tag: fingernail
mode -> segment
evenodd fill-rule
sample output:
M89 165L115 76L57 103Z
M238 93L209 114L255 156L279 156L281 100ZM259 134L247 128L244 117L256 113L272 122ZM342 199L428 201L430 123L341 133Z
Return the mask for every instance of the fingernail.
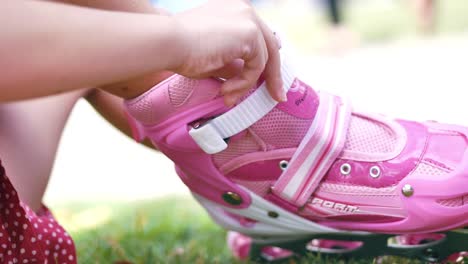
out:
M282 45L281 39L280 39L279 35L275 32L273 32L274 35L277 42L278 48L279 49L281 49Z
M282 91L281 91L279 95L280 98L280 102L287 102L287 97L286 92Z

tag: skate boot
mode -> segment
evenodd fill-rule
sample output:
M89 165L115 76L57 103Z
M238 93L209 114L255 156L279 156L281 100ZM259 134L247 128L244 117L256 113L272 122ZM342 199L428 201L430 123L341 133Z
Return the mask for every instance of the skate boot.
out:
M355 257L378 255L396 255L420 257L424 259L444 259L453 253L468 250L468 238L466 230L450 231L468 225L468 127L432 122L419 122L388 118L382 115L356 112L348 101L338 96L315 90L295 75L287 63L282 63L282 77L289 101L277 104L269 95L264 82L260 81L238 104L231 108L225 106L219 92L221 81L213 79L194 80L174 75L139 97L125 102L136 140L149 138L155 146L175 163L178 175L214 220L223 227L249 236L252 243L247 254L253 258L262 258L262 250L269 247L279 247L300 255L308 251L318 251ZM429 233L441 233L439 238L416 246L390 242L395 235Z

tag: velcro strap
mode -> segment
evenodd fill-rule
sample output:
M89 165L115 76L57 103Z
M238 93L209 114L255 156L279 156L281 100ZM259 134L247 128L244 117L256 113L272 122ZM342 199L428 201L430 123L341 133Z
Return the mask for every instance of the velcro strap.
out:
M279 103L270 96L264 81L259 88L243 101L228 111L197 128L193 128L188 132L194 140L200 147L204 151L209 154L215 154L227 148L227 144L224 140L246 129L262 118L274 108ZM291 86L295 78L287 64L288 63L282 62L281 69L283 84L283 89L287 92Z
M320 92L320 97L319 106L314 121L293 156L286 169L274 185L271 192L276 195L296 206L301 207L306 204L309 198L315 190L330 167L339 155L344 147L345 140L351 113L351 107L349 103L338 97L326 93Z

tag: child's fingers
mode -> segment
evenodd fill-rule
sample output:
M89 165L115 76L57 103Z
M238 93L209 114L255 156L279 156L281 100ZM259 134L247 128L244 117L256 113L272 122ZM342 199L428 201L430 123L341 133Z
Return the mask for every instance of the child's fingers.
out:
M236 92L224 95L224 102L226 106L230 107L235 105L242 97L245 93L244 91L239 91L241 92Z
M254 87L259 77L263 71L265 67L266 62L268 58L265 41L261 38L258 39L258 44L246 50L244 55L242 59L244 60L244 66L242 71L239 76L227 80L223 85L221 90L223 94L235 93L240 92L245 92Z
M268 52L268 60L266 64L264 72L263 72L268 90L273 98L279 102L283 102L287 100L285 92L283 88L283 84L281 76L281 62L279 50L280 49L278 41L275 35L263 21L259 20L265 40L266 45Z
M225 66L220 69L214 71L210 73L209 74L210 77L214 77L218 78L227 79L233 78L237 76L239 76L243 69L244 64L243 60L239 59L238 59Z

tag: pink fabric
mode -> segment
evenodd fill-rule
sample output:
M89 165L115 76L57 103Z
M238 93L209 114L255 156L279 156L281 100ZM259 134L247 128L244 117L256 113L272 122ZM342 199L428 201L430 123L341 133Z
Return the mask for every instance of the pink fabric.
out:
M398 199L399 191L396 187L376 188L354 185L338 184L322 183L312 198L314 197L318 197L328 201L333 201L354 206L367 205L378 205L376 206L384 205L389 208L397 208L401 210L403 206L402 202Z
M256 162L252 162L233 171L226 175L230 178L235 181L239 180L256 181L276 181L282 172L281 167L280 169L279 164L283 159L275 159L273 160L267 160Z
M394 159L396 157L400 154L407 144L407 130L404 129L399 121L380 115L368 113L363 113L353 112L351 118L351 123L347 133L347 137L345 147L339 158L353 160L363 162L376 162ZM365 131L362 130L366 128L370 130L368 136ZM382 139L376 139L376 137L382 137Z
M422 161L417 167L415 171L412 173L419 174L434 177L439 177L444 176L449 174L452 170L446 168L440 167L432 163Z
M257 143L251 133L247 132L242 137L235 140L229 144L228 143L228 148L214 155L213 156L213 160L216 165L220 167L235 158L249 153L257 152L261 150L261 146Z
M364 218L370 219L372 215L377 216L385 216L379 219L399 217L398 218L406 217L406 213L401 202L398 198L399 194L399 190L394 187L382 188L374 188L341 184L322 183L311 198L309 203L304 207L301 214L308 217L316 218L316 216L326 217L342 215L360 215Z
M438 203L445 206L450 207L459 207L464 205L468 205L468 195L464 195L466 196L461 196L453 198L445 199L438 200Z
M346 150L351 151L364 153L368 153L369 155L373 155L377 153L387 153L391 152L395 149L397 141L397 136L393 130L392 130L383 123L377 122L363 116L354 116L350 122L345 148Z
M278 104L277 109L283 112L292 117L300 119L307 120L311 123L317 111L319 103L319 97L317 93L309 86L300 80L296 78L287 94L287 101L282 103Z
M126 101L127 111L136 119L143 124L153 124L158 123L182 111L188 110L202 102L209 101L216 98L219 93L219 82L212 79L208 79L196 81L188 80L187 78L177 75L173 75L164 81L138 97L134 99ZM182 91L184 89L191 91Z
M466 138L462 135L451 131L438 131L436 132L430 132L430 139L425 156L425 160L432 160L436 162L443 161L443 165L447 168L455 168L462 158L467 146Z
M268 193L274 181L267 181L269 180L261 181L257 181L239 180L235 180L233 181L240 185L245 187L251 191L263 197L264 196Z
M293 83L287 95L289 101L281 103L264 117L251 126L251 130L266 144L272 149L297 147L300 143L307 132L316 114L319 102L318 96L313 89L298 79L296 79ZM276 131L276 133L271 133L271 131Z
M250 153L236 157L229 161L219 168L220 171L225 174L230 174L235 171L245 166L256 166L252 164L257 164L269 163L273 160L278 160L278 169L279 167L279 161L284 160L289 161L297 149L293 148L288 148L286 149L281 149L273 150L265 152L256 152ZM277 170L273 168L273 164L270 167L273 175L268 176L268 178L272 177L276 180L282 172L278 172L278 176L276 173ZM235 173L235 177L241 178L245 177L240 175L240 173Z
M312 120L306 119L301 119L290 115L279 109L274 109L265 116L265 117L250 127L260 139L272 149L283 148L297 147L302 140L310 126ZM278 131L272 135L271 131Z
M170 100L170 101L174 107L178 107L183 105L185 102L190 96L194 89L198 84L199 81L197 80L185 78L179 78L169 84L168 92Z
M398 123L405 129L407 136L407 142L405 146L398 156L386 161L372 162L366 162L344 159L337 159L330 169L324 181L328 183L337 183L378 188L393 186L398 183L415 169L422 155L428 139L427 129L423 126L417 123L401 121ZM343 163L348 163L351 167L351 171L349 175L342 175L340 169ZM376 178L370 177L370 169L374 166L378 166L381 172L380 176Z
M55 220L49 210L45 207L38 213L33 212L29 207L20 201L16 191L6 175L2 166L0 169L0 220L1 225L0 234L0 263L50 263L71 264L76 263L76 253L72 239L68 234Z

